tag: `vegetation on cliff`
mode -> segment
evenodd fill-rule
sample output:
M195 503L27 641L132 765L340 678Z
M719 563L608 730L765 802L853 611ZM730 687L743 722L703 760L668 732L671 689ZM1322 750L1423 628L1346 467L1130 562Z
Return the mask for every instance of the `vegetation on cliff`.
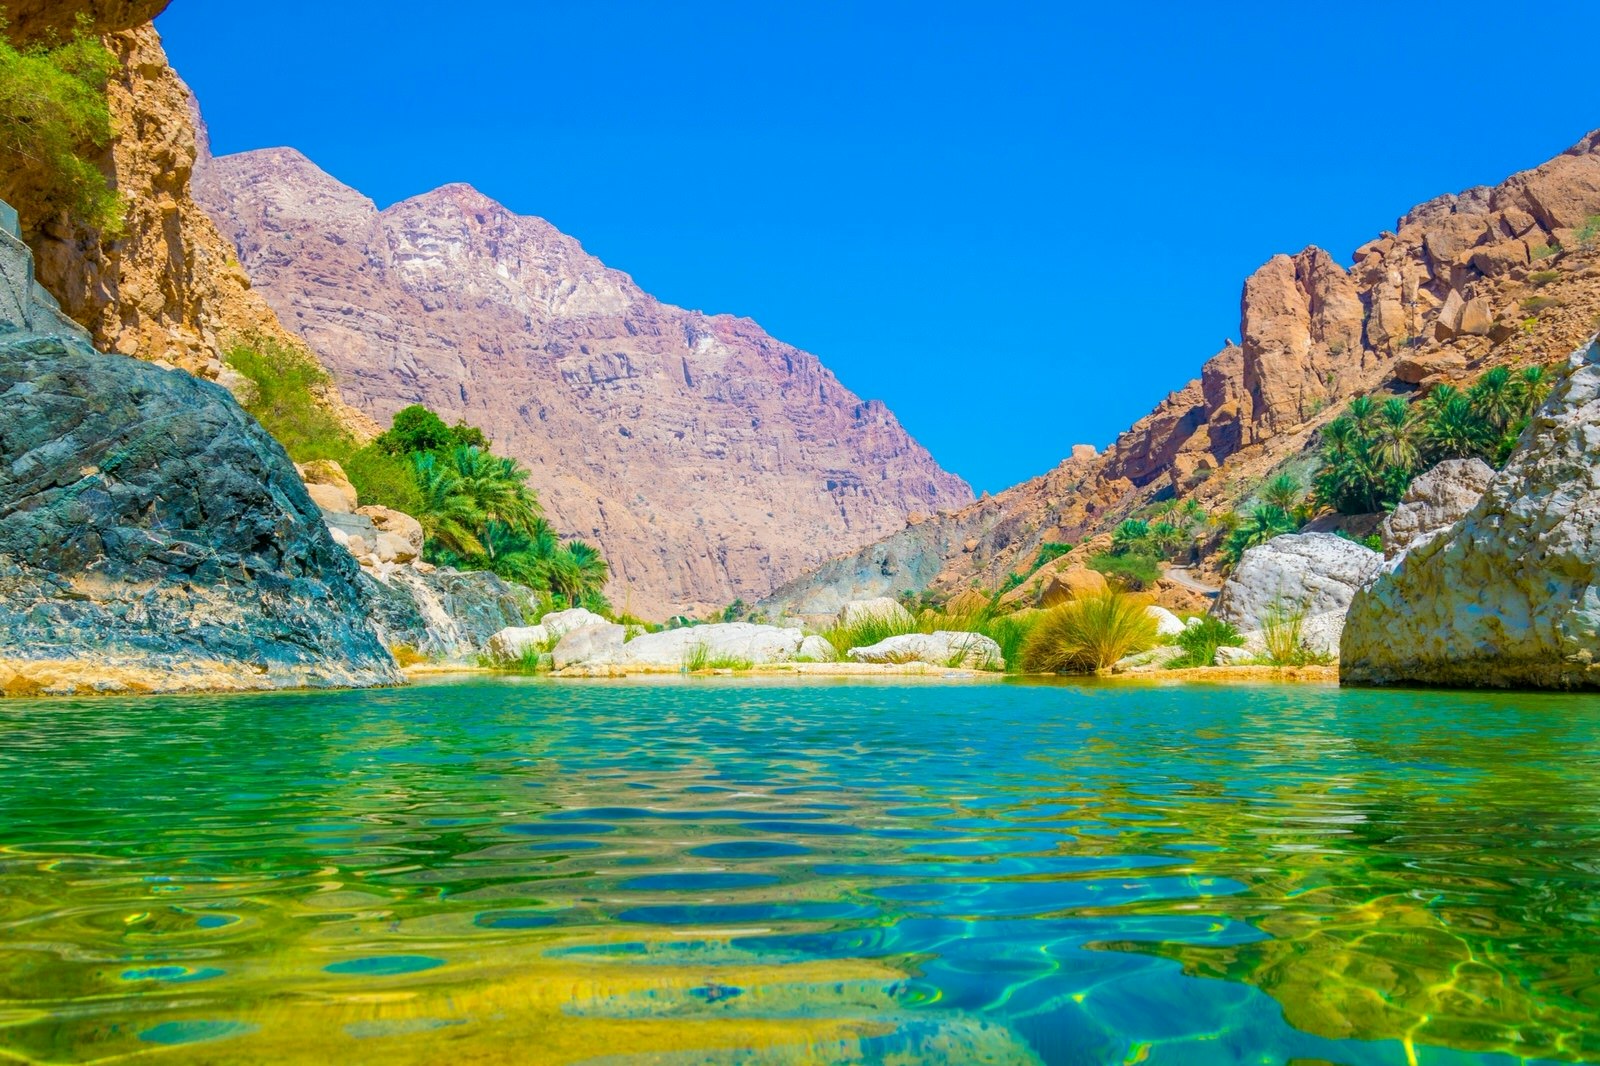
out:
M30 201L63 212L113 235L121 226L122 204L94 159L110 144L113 134L106 94L107 82L118 70L117 60L100 40L81 30L68 41L17 47L0 36L0 154L7 162L0 180L0 197L14 202ZM6 30L0 18L0 35Z
M396 414L391 427L366 444L355 439L324 399L332 384L329 375L309 354L265 338L249 338L228 350L227 363L255 385L246 407L299 463L328 458L341 464L363 504L389 507L415 516L426 532L425 558L464 570L485 570L568 603L603 609L608 566L596 548L580 540L563 540L542 516L536 493L526 485L528 471L513 458L492 453L484 431L461 421L449 426L435 412L416 404Z

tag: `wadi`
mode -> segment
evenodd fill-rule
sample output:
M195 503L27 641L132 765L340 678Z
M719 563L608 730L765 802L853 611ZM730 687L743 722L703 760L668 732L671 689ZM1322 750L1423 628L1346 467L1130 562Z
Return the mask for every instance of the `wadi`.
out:
M1583 757L1600 727L1600 130L1388 217L1372 216L1353 251L1261 246L1221 347L1119 358L1170 393L1104 437L1088 431L1114 399L1074 386L1073 360L1104 359L1104 333L1036 320L1055 379L987 354L901 350L882 399L851 390L870 368L787 343L748 316L676 305L551 222L480 192L469 157L351 171L316 115L275 108L273 130L304 125L311 148L251 142L256 84L216 112L179 77L189 46L240 24L185 0L13 0L0 7L0 900L0 1061L37 1062L1208 1063L1600 1063L1593 883L1600 799ZM1118 336L1161 337L1174 290L1221 269L1196 252L1114 300ZM553 95L519 81L501 105L544 115L603 153L606 87ZM967 463L1024 446L1051 457L1036 477L988 492ZM650 268L677 296L726 265L684 242ZM983 256L950 240L949 319L999 317L960 286ZM610 40L598 13L571 10L549 48ZM1019 420L995 395L1049 390L1060 420ZM887 274L839 316L881 317L903 280ZM1072 256L1128 266L1106 232L1083 226ZM952 427L932 450L911 433L931 395ZM848 127L859 106L807 96L793 137L819 113ZM734 95L698 117L768 134ZM707 11L700 32L731 45L755 30ZM984 99L1029 107L997 65ZM397 79L370 107L420 108ZM1039 152L1052 134L1022 123L1008 135ZM671 182L658 153L636 180ZM451 97L464 125L483 101Z

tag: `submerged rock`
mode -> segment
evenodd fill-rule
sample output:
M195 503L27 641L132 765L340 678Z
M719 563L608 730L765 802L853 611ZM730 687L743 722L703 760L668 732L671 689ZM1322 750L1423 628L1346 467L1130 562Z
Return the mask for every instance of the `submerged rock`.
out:
M1570 358L1570 374L1558 384L1525 433L1508 465L1496 476L1475 506L1446 532L1409 551L1395 568L1358 594L1351 606L1342 641L1342 680L1360 683L1417 683L1479 686L1600 687L1600 480L1600 351L1593 340Z
M1003 670L1005 666L1002 650L995 641L985 635L969 632L937 631L930 634L917 633L893 636L869 646L849 649L847 656L851 661L869 663L898 663L921 662L936 666L971 669Z
M283 449L220 386L123 356L100 354L33 284L30 256L22 243L0 228L0 532L0 686L10 692L113 690L231 689L384 684L399 681L399 672L365 614L357 564L332 538Z

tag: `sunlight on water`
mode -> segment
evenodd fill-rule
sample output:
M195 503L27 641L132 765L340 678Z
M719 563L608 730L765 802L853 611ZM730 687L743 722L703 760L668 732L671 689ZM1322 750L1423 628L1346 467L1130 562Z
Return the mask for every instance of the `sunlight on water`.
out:
M635 682L482 681L381 692L0 703L0 1057L26 1062L164 1061L759 1063L1497 1064L1600 1061L1600 705L1587 697L1356 692L1304 687L748 683L716 680Z

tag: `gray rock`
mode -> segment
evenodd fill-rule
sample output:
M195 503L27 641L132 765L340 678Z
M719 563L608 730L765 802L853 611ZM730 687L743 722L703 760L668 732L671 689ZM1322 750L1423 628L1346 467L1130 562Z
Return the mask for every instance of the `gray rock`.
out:
M528 648L548 649L569 632L589 626L607 624L607 619L582 607L546 614L538 625L530 626L513 626L504 628L488 639L486 653L497 661L504 662L520 659Z
M552 663L557 670L573 665L606 662L623 647L626 636L625 627L616 623L603 622L573 629L562 636L552 651Z
M913 620L911 613L897 601L889 597L877 597L869 599L852 601L845 604L839 613L837 620L839 625L848 626L855 625L871 619L880 619L908 626Z
M1152 672L1164 669L1167 665L1185 654L1185 649L1174 645L1160 645L1144 652L1125 657L1112 665L1111 672L1115 674Z
M1510 460L1469 513L1446 532L1407 553L1397 566L1355 597L1343 635L1341 677L1346 682L1587 688L1600 687L1600 482L1600 351L1592 340L1572 356L1569 371L1534 418Z
M1003 670L1005 663L1000 646L990 638L977 633L946 631L938 631L931 634L908 634L890 637L870 646L850 649L846 654L850 661L872 663L898 663L921 662L937 666Z
M367 607L387 646L407 644L429 656L455 662L472 663L497 632L522 623L528 592L487 571L461 572L445 566L426 570L409 565L378 565L362 573Z
M801 641L795 659L818 662L835 662L839 657L836 647L825 638L817 635L808 635Z
M624 645L612 664L662 668L680 667L694 661L764 664L794 661L799 655L805 634L799 629L738 622L703 625L638 636Z
M1394 511L1385 518L1380 531L1385 560L1392 567L1401 556L1424 545L1466 516L1481 498L1495 475L1493 468L1479 458L1443 461L1415 479Z
M1275 611L1303 611L1306 619L1326 615L1343 616L1357 590L1371 579L1382 566L1383 556L1361 545L1329 533L1304 533L1279 536L1265 544L1248 549L1223 586L1212 613L1245 633L1264 630ZM1323 618L1315 629L1324 646L1314 649L1332 654L1338 648L1337 632L1328 638L1329 620Z
M1219 646L1216 651L1213 662L1215 666L1245 665L1253 661L1259 656L1259 652L1246 647Z
M260 688L389 684L401 676L368 618L357 563L336 545L283 449L221 387L180 372L92 349L86 335L37 294L27 247L0 229L0 688L18 692L96 689Z

